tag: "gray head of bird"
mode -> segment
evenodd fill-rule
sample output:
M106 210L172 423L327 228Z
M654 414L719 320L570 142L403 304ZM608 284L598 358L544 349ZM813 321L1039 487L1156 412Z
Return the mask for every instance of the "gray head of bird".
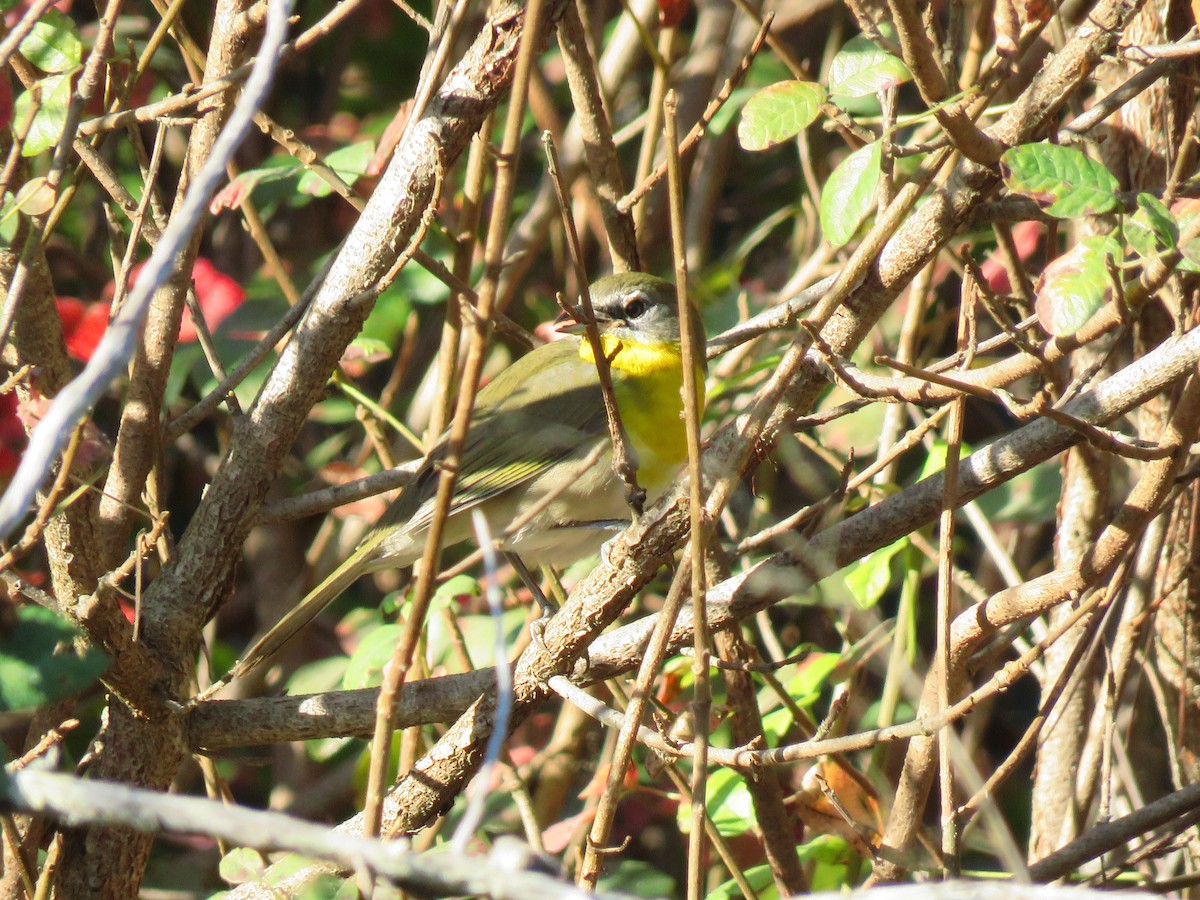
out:
M619 339L653 343L679 343L680 334L675 285L668 281L643 272L625 272L601 277L588 288L598 329ZM579 310L574 323L567 322L560 330L581 335L585 327L582 323L583 311ZM703 348L703 332L698 312L693 318L697 325L697 333Z

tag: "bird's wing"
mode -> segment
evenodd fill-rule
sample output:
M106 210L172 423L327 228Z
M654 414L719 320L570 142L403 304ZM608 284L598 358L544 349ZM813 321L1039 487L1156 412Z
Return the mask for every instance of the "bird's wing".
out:
M579 358L577 338L567 338L542 347L514 362L480 391L450 514L470 508L534 478L555 463L592 446L594 441L608 433L598 377L593 364ZM412 485L405 491L409 502L396 502L387 513L396 525L408 522L407 531L422 528L429 524L438 478L438 464L445 456L448 440L444 436L430 453Z

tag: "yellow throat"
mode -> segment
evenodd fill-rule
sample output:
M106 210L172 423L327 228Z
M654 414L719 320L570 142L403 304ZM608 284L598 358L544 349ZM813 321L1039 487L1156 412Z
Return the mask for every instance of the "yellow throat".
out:
M623 425L637 457L639 482L653 492L665 488L687 458L686 429L682 413L682 355L679 343L628 341L609 334L601 334L601 345L605 356L610 359L615 397ZM579 357L589 363L595 363L590 342L583 336L579 346ZM699 401L702 415L704 405L703 372L698 372Z

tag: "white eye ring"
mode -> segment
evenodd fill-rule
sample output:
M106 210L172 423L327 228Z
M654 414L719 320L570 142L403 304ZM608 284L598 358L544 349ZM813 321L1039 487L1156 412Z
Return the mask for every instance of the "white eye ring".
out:
M626 298L623 305L623 310L624 314L627 319L636 319L644 315L648 307L648 297L642 292L638 291Z

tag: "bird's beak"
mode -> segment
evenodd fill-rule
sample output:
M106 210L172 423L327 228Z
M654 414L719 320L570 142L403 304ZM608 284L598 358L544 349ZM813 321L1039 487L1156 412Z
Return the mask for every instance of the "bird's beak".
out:
M555 330L560 333L578 335L586 333L587 323L582 321L584 313L582 307L575 307L571 313L561 312L555 320ZM593 309L597 326L602 330L612 322L611 318L599 310Z

